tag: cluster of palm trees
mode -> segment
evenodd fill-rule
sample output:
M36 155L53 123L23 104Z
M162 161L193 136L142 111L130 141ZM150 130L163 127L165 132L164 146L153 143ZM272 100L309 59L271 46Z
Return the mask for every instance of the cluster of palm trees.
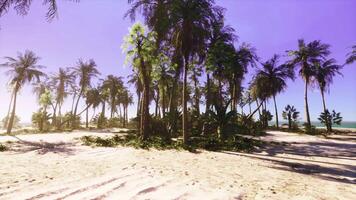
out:
M110 119L118 115L122 120L123 126L127 125L128 118L127 111L128 105L133 103L132 96L129 91L124 85L123 78L110 75L104 79L100 79L96 87L93 86L93 79L100 75L94 60L85 61L79 60L76 67L64 68L59 68L58 72L48 76L43 71L44 66L38 65L39 58L31 51L27 51L23 54L18 54L17 58L9 57L4 57L8 61L0 66L8 68L6 74L10 76L9 84L12 89L12 94L7 117L8 121L4 123L7 128L7 133L10 135L15 117L16 104L17 100L17 95L23 86L28 83L32 83L34 92L37 96L39 102L41 106L41 112L47 113L48 108L52 108L51 124L57 129L61 129L65 123L69 123L73 128L77 128L74 122L83 112L86 112L86 129L89 124L88 112L89 108L95 109L101 104L103 108L100 114L103 118L105 115L105 104L108 103L111 110ZM64 102L70 95L72 98L71 110L66 113L70 114L70 118L63 121L62 107ZM86 107L81 111L79 111L79 104L82 99Z
M249 104L250 111L246 118L251 119L257 111L261 120L270 118L267 111L267 101L273 99L275 110L276 127L279 123L276 96L286 89L288 80L294 80L297 72L303 79L305 83L305 103L306 125L311 126L308 102L308 89L310 85L317 85L321 92L324 112L328 110L325 101L325 94L328 90L334 76L340 73L341 68L345 65L353 63L356 59L356 46L353 46L344 65L337 65L334 59L330 58L330 46L317 40L307 43L303 40L298 40L298 47L294 50L287 51L289 59L286 63L279 63L279 55L275 55L270 59L264 62L257 56L255 48L248 44L243 43L236 47L236 36L232 27L225 25L224 9L215 5L214 0L127 0L131 7L126 14L133 20L138 12L143 15L145 25L137 23L132 26L125 40L123 48L127 55L127 64L132 66L133 72L129 82L136 87L137 99L137 115L139 132L143 140L148 139L152 133L151 121L153 117L161 120L164 125L167 138L181 132L185 144L188 140L194 124L201 128L212 112L217 116L223 116L229 110L236 114L241 107L240 115L244 116L243 107ZM124 124L127 123L127 106L133 100L128 92L124 94L118 91L125 91L121 78L110 76L97 87L91 88L91 78L98 75L94 61L84 62L80 61L76 70L59 70L63 77L51 80L55 83L57 92L62 91L61 95L56 95L54 106L54 110L58 109L58 113L53 115L60 115L62 102L67 95L62 92L69 88L69 92L73 96L72 117L76 117L78 113L78 102L85 96L87 105L86 112L89 107L95 108L102 104L102 113L105 117L105 104L108 103L111 109L110 115L112 118L121 104L123 106ZM22 0L14 0L0 5L0 15L5 12L11 5L26 2L23 7L16 7L20 12L27 13L29 2ZM243 80L250 68L254 68L258 70L246 90L242 85ZM61 80L71 80L71 73L76 73L79 78L76 82L78 87L71 87L72 81L60 84ZM50 5L48 13L56 13L55 1L45 1ZM21 83L42 76L39 70L36 74L24 79ZM155 102L154 116L150 115L150 103ZM201 108L203 96L205 100L205 113L201 114ZM13 84L15 95L18 91L15 80ZM250 105L256 101L256 107L253 111ZM55 14L49 14L48 18L52 18ZM78 66L86 66L83 70Z

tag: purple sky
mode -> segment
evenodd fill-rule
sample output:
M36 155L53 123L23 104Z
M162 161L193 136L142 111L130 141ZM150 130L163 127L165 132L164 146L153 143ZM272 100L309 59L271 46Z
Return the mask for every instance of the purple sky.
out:
M35 1L28 15L24 17L19 16L13 11L0 18L0 63L4 62L3 56L16 56L16 52L23 52L27 49L33 50L36 54L42 58L40 64L47 66L47 73L56 71L60 67L74 67L79 58L88 59L93 57L103 75L112 74L125 77L131 72L131 68L123 66L125 56L122 52L121 47L123 39L132 23L129 19L123 19L124 13L128 10L127 0L96 0L86 1L82 0L79 4L66 1L59 1L59 18L50 23L45 20L46 7L42 6L41 1ZM343 63L351 45L356 44L356 11L356 1L352 0L260 0L217 0L217 4L226 8L226 22L235 29L239 38L238 43L247 42L257 48L258 54L264 61L276 53L284 55L286 50L295 49L297 45L297 39L304 38L307 42L318 39L331 45L332 55L339 63ZM356 121L356 64L345 67L342 72L344 76L335 78L334 83L330 89L330 94L326 95L327 106L340 112L346 121ZM302 113L301 117L304 118L303 105L303 83L298 79L294 82L288 82L288 89L282 94L278 95L277 100L280 112L288 104L294 105ZM25 87L18 99L17 114L25 121L29 122L33 111L39 109L30 87ZM1 119L6 113L10 95L5 87L8 79L4 74L4 70L0 70L0 113ZM316 120L322 108L320 92L316 88L310 90L310 108L312 120ZM130 113L131 117L135 112L135 106L131 106ZM244 85L246 85L251 75L247 75ZM254 73L253 68L249 72Z

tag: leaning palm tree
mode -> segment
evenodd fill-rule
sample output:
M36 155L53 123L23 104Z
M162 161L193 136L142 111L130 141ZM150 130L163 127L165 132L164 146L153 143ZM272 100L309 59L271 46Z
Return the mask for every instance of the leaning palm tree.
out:
M77 111L80 99L86 93L88 89L90 89L91 84L91 80L95 77L96 77L100 74L96 67L98 67L97 66L94 60L93 61L92 59L87 62L82 61L84 60L79 60L77 66L78 67L73 68L74 74L76 76L79 78L79 88L80 86L78 97L77 95L76 103L74 109L73 115L74 117L77 115Z
M12 88L13 100L12 105L12 109L11 113L7 127L7 134L10 134L12 129L15 116L16 106L17 94L25 84L31 82L35 81L40 82L40 77L46 75L40 71L44 67L37 64L40 58L35 55L32 51L27 51L23 54L19 53L16 58L10 57L4 57L9 61L0 65L10 69L5 73L10 76L10 81L9 83Z
M299 75L304 79L305 83L304 99L305 103L305 110L306 122L308 126L312 126L311 125L308 102L308 87L312 80L312 78L315 74L314 65L315 62L320 61L330 54L329 47L331 47L327 44L322 44L319 40L313 41L305 45L304 39L299 39L298 42L298 50L293 50L287 51L289 55L292 59L289 61L289 65L299 68Z
M316 65L315 79L320 90L322 98L324 113L327 113L327 109L325 101L325 92L328 91L330 85L333 81L333 77L338 74L341 75L340 71L342 67L342 66L336 64L336 60L334 59L330 59L326 60L321 62L322 63L318 63L314 64ZM330 125L326 123L328 133L329 132L331 131L331 127Z
M279 128L278 112L277 107L276 99L276 95L281 92L287 87L286 83L287 79L294 79L294 74L292 69L288 66L284 64L280 65L278 65L278 61L279 57L278 55L274 55L271 59L262 64L262 69L258 69L256 77L257 77L263 82L261 85L267 86L266 91L269 95L273 97L275 111L276 127Z
M351 64L356 61L356 45L354 45L353 47L352 45L352 50L351 52L347 54L347 57L346 64Z

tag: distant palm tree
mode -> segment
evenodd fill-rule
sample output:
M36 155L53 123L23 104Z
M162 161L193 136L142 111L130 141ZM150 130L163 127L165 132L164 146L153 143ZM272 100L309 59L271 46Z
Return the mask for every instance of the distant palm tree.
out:
M95 77L96 77L100 74L96 67L97 67L95 61L91 59L87 62L82 61L84 60L79 60L77 66L78 67L73 68L74 74L75 76L79 78L79 87L80 87L78 96L76 102L73 114L74 118L77 114L77 111L80 99L87 91L91 86L91 80Z
M283 118L287 120L288 120L288 128L291 129L292 129L292 123L297 121L297 120L299 117L299 113L294 106L287 105L284 110L282 114Z
M101 98L100 90L97 88L92 88L88 90L85 95L86 101L87 106L91 106L94 110L93 114L94 112L95 114L95 110L100 104L102 99ZM90 109L87 109L86 112L86 128L90 127L89 126L89 121L88 110Z
M40 82L40 77L46 75L40 71L44 67L37 64L40 58L35 55L32 51L27 51L23 54L19 53L17 57L18 58L4 57L9 61L0 65L4 67L11 68L5 73L10 76L10 81L9 83L12 88L13 100L12 104L13 104L11 115L9 119L9 122L7 126L7 134L10 134L12 129L15 116L16 106L17 94L26 83L35 81Z
M352 51L346 55L349 56L347 57L346 64L351 64L356 61L356 45L355 45L353 46L352 47Z
M59 68L58 72L54 74L51 78L50 84L51 84L55 92L55 102L53 117L53 122L57 123L57 125L61 125L61 122L56 120L58 119L56 117L57 115L61 121L61 117L62 113L61 114L62 106L63 104L65 99L69 93L69 89L73 87L74 84L75 86L75 78L74 74L69 68L63 69L64 68ZM57 114L57 108L58 110L58 116ZM59 126L56 128L60 128Z
M322 44L319 40L313 41L305 45L304 39L300 39L298 42L298 50L293 50L287 51L289 55L292 59L289 62L290 65L294 67L299 67L299 72L300 76L304 79L305 83L305 91L304 95L305 107L306 122L308 126L312 126L311 125L308 102L308 87L312 80L312 78L315 74L314 65L315 62L320 61L330 54L329 47L331 47L327 44Z
M118 77L111 75L109 75L103 82L102 87L108 90L109 92L110 105L111 113L110 117L113 118L114 114L117 110L116 106L118 105L118 95L120 94L124 87L123 84L122 77Z
M271 59L264 63L262 63L262 68L257 71L256 79L257 77L261 82L259 85L263 86L263 89L265 89L267 93L267 97L269 96L273 97L275 111L276 127L279 128L278 112L277 108L276 99L276 95L281 92L287 87L286 83L287 79L294 79L294 74L292 69L286 65L285 64L279 65L278 64L279 55L274 55Z
M328 89L330 85L333 81L333 77L338 74L341 75L340 71L342 67L342 66L336 64L336 60L334 59L329 59L327 60L320 62L322 63L317 63L315 64L316 70L315 75L315 79L319 87L321 93L324 112L325 113L327 113L327 109L325 101L325 97L324 95L327 90L328 92ZM331 127L327 124L326 123L327 129L327 131L331 131Z

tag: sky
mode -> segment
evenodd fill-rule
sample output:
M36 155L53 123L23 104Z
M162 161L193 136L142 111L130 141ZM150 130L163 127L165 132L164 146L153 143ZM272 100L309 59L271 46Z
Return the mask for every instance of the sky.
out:
M58 17L51 22L47 22L45 18L47 7L43 6L41 1L34 1L27 16L19 16L12 10L0 18L0 64L5 62L4 56L16 56L19 51L32 50L41 58L39 64L46 66L45 73L50 74L57 71L59 67L74 67L80 57L85 60L94 59L103 77L110 74L126 77L131 73L130 67L124 65L125 56L121 48L124 36L128 33L128 29L134 22L123 16L129 7L126 0L82 0L78 3L67 1L58 1L59 11ZM226 8L225 16L227 24L234 28L238 37L237 46L243 42L247 42L256 48L258 54L262 61L269 59L276 53L282 56L281 62L286 60L286 50L292 50L297 48L297 39L304 38L307 42L318 40L331 45L331 57L336 59L339 64L343 64L351 46L356 44L356 11L356 1L351 0L216 0L217 5ZM335 77L334 82L330 88L330 92L326 96L326 103L328 107L342 113L345 121L356 121L356 64L345 66L342 72L343 76ZM280 113L287 104L294 105L301 113L301 120L304 120L304 85L302 79L298 78L294 81L288 81L288 87L285 92L277 96L278 109ZM32 113L39 108L38 104L30 86L25 86L18 97L17 114L23 122L30 122ZM4 69L0 69L0 119L6 115L10 98L10 93L7 85L8 79ZM322 109L321 95L317 88L309 88L309 106L312 120L316 120ZM244 85L246 87L256 69L250 69L249 73L245 78ZM132 105L129 109L129 116L134 116L136 112L136 105ZM273 102L269 102L268 106L273 113ZM65 104L69 110L70 99ZM133 94L135 89L130 88Z

